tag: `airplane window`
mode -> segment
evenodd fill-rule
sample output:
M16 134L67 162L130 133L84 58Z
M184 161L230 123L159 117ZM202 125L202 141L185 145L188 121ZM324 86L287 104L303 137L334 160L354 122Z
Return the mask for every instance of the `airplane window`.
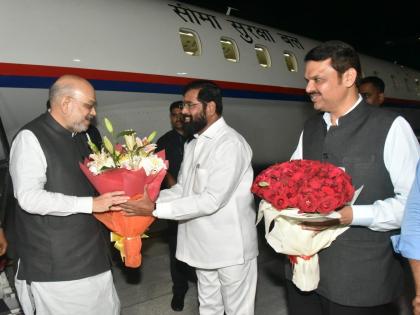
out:
M288 70L291 72L297 72L298 70L298 65L297 60L294 54L288 51L284 51L283 53L285 62L286 65Z
M257 58L259 63L262 67L267 68L271 67L271 61L269 53L267 48L261 45L255 45L255 50Z
M201 47L198 35L194 32L190 30L181 28L179 31L180 39L184 52L189 55L193 56L197 56L201 55Z
M239 60L239 56L237 47L235 42L231 39L225 37L221 37L220 41L223 53L226 60L233 62L238 62Z

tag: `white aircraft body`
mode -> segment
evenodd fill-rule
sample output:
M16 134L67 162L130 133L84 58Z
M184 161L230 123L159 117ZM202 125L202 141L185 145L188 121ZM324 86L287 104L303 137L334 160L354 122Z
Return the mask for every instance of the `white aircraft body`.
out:
M103 118L108 117L113 123L116 130L135 129L139 135L146 136L155 129L161 135L170 129L168 107L171 102L180 99L183 86L192 79L198 78L214 80L222 87L224 98L224 116L228 123L244 135L254 151L254 165L265 165L289 159L296 145L305 120L314 113L309 98L305 95L304 64L303 59L306 53L319 43L307 38L186 4L157 0L71 0L3 0L0 5L0 115L9 143L21 127L44 111L50 85L62 74L76 74L90 80L97 90L99 127L103 134ZM420 130L420 72L366 56L361 56L364 75L377 75L386 82L386 106L402 113L416 130ZM5 152L0 152L0 158L5 158Z

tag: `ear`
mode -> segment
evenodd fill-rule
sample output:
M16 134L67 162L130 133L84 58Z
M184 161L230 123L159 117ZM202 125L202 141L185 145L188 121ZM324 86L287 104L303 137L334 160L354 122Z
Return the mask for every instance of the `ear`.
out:
M343 77L343 82L346 87L350 87L354 85L356 81L357 73L357 72L354 68L350 68L344 72Z
M216 114L216 105L214 101L210 101L212 102L207 103L206 111L206 115L208 116L212 116Z
M71 105L71 97L67 96L66 96L62 98L59 107L60 105L61 111L65 114L67 114L72 110L70 109Z

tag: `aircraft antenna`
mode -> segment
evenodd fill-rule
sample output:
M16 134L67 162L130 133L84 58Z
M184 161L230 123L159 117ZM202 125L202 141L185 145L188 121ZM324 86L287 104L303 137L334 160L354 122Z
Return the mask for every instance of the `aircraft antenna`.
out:
M229 16L231 15L232 10L236 11L240 11L238 9L228 6L227 8L226 15Z

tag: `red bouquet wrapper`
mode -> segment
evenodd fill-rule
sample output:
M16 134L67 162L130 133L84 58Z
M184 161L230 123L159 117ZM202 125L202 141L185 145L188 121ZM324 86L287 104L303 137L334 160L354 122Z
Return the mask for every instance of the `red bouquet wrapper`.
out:
M121 168L109 170L97 175L93 174L87 166L88 160L86 159L83 164L80 162L80 168L87 178L100 194L115 191L122 191L133 199L138 199L142 197L146 184L148 194L151 200L155 201L159 194L161 184L166 174L166 170L162 169L159 173L147 176L143 169L133 171ZM118 237L116 246L120 251L126 266L134 268L139 267L142 259L141 250L142 245L141 236L154 221L155 217L135 216L125 216L123 211L110 211L102 213L95 213L94 216L100 221L107 226L107 228L116 233ZM165 161L165 155L163 150L156 154Z

